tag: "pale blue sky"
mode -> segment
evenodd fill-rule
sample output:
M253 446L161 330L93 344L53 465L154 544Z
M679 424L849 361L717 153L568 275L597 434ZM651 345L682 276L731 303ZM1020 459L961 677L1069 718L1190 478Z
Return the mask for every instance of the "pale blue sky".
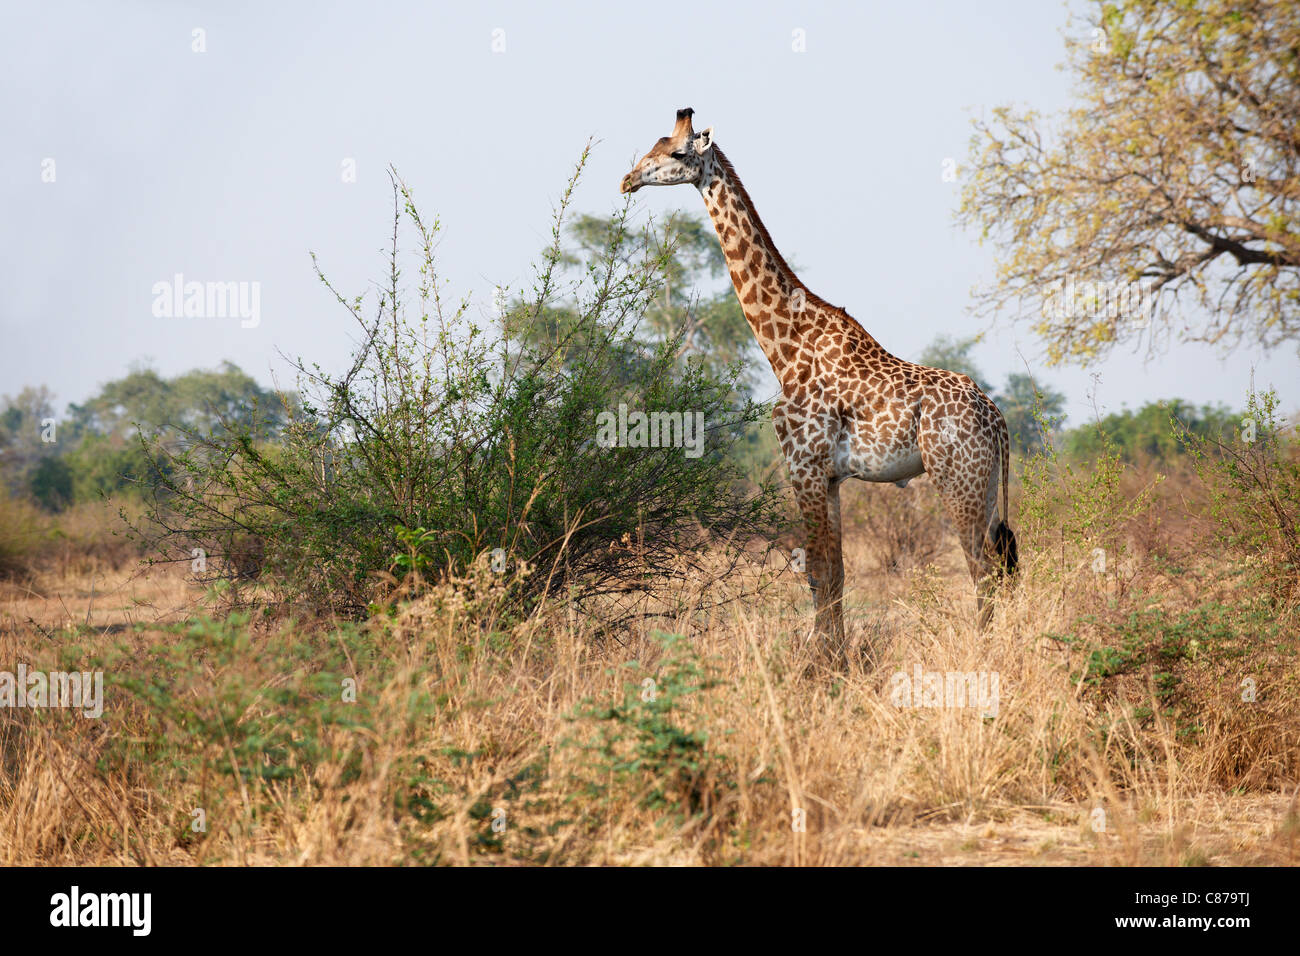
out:
M496 283L518 285L547 237L552 206L587 137L601 140L574 204L579 212L613 210L620 176L671 126L676 107L690 105L734 162L778 245L816 293L846 308L889 349L913 359L936 334L969 335L984 327L967 313L970 287L991 275L992 255L951 223L958 185L941 181L943 159L964 158L973 112L1006 102L1055 111L1068 101L1061 34L1068 14L1063 4L1025 3L693 3L683 6L511 3L69 3L9 4L0 16L0 210L0 393L44 382L62 404L82 399L144 357L168 375L230 359L263 380L293 384L276 349L334 368L344 363L352 322L313 278L310 249L345 293L361 291L380 275L391 210L386 164L396 163L427 215L442 217L442 273L486 310ZM1036 376L1068 393L1072 423L1091 417L1086 394L1095 371L1103 410L1169 396L1240 404L1253 362L1258 383L1283 387L1285 407L1295 407L1296 352L1239 350L1225 360L1205 347L1180 347L1149 363L1123 349L1092 370L1046 369L1027 329L1001 324L975 352L987 376L998 383L1026 357ZM155 318L152 285L179 273L196 280L260 282L261 324L243 329L238 318ZM704 210L693 188L638 192L642 211ZM191 52L194 28L206 30L206 53ZM357 182L342 182L344 159L356 159ZM791 50L795 29L806 31L806 53ZM55 159L56 182L40 179L46 158ZM493 53L493 30L504 30L505 52Z

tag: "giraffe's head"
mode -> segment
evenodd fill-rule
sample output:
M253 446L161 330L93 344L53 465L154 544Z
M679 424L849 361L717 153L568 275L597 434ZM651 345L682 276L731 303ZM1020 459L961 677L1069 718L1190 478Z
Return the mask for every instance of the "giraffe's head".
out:
M657 185L698 184L705 166L705 160L713 146L712 126L696 134L692 128L692 108L677 110L676 125L670 135L659 140L653 147L622 180L620 192L625 193L634 192L643 186Z

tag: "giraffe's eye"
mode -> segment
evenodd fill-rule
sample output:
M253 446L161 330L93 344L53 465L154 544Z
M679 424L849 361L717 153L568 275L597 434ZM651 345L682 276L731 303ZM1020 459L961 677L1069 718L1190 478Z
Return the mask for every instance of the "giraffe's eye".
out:
M674 151L670 154L671 157L676 159L683 160L687 157L685 151Z

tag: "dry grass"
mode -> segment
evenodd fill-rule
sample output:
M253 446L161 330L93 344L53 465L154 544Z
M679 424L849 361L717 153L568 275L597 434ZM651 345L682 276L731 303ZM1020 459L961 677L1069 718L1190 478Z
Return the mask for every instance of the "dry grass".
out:
M96 573L112 573L141 557L140 543L131 537L122 521L121 514L124 506L132 522L139 523L142 507L137 501L103 500L79 503L54 516L43 511L29 501L12 495L0 487L0 581L29 583L37 577L61 579Z
M1119 580L1061 566L1051 550L1029 551L1023 586L1001 603L990 631L976 632L968 581L951 541L932 567L902 575L873 574L877 551L860 537L849 539L849 614L857 650L847 674L819 670L806 640L810 609L803 582L783 572L758 602L738 603L707 618L688 615L601 644L564 607L550 608L522 622L491 621L494 583L480 576L422 598L367 628L239 625L224 636L183 645L184 661L164 656L182 638L164 626L194 614L204 598L177 572L55 575L8 587L0 605L0 662L46 667L102 656L111 678L150 676L184 707L165 720L137 690L114 683L99 721L57 711L6 710L0 713L0 862L7 864L946 864L1294 864L1300 861L1296 784L1300 734L1294 657L1233 665L1261 675L1268 692L1246 705L1232 683L1198 686L1202 732L1189 739L1158 708L1144 721L1134 711L1154 693L1147 673L1106 697L1076 683L1081 653L1042 635L1069 631L1079 615L1115 600ZM997 717L986 719L977 707L899 707L890 695L894 674L924 671L998 674ZM1143 565L1123 581L1186 603L1201 592ZM248 753L235 731L249 728L316 749ZM664 712L637 703L646 676L674 699ZM324 690L356 678L358 703L337 705ZM689 641L665 644L654 631L687 634ZM205 814L206 832L191 828L196 808Z

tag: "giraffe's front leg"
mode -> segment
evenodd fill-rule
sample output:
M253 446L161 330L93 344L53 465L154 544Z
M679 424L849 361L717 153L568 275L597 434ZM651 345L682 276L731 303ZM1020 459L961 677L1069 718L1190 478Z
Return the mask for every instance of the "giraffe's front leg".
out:
M844 578L838 492L838 483L822 477L795 482L796 497L807 529L807 570L815 608L815 631L818 637L821 656L826 663L838 664L843 662L846 646L842 604Z
M815 628L825 660L843 659L846 644L842 610L843 572L838 481L830 473L829 423L782 400L775 407L773 413L774 427L786 458L791 483L807 532L806 569L815 607Z

